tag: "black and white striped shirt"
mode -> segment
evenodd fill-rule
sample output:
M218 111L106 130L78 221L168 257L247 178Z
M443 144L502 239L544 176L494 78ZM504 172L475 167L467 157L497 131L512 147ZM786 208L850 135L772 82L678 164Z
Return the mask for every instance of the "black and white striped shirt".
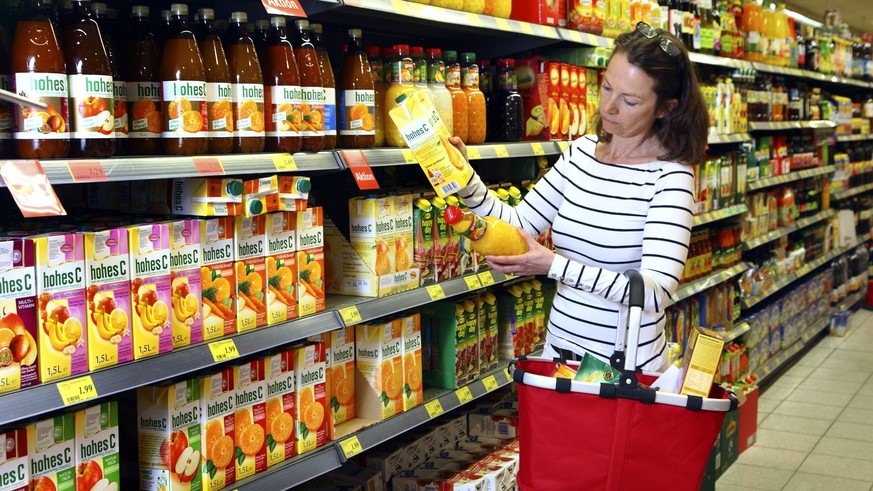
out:
M648 370L660 371L666 362L665 309L683 271L693 222L694 178L691 167L677 162L657 161L645 164L624 165L603 163L595 159L596 138L587 136L576 140L516 208L504 204L490 194L477 175L459 194L475 213L499 217L536 236L551 225L556 254L548 276L556 280L558 286L548 324L547 342L553 346L581 354L586 351L605 360L613 353L620 301L626 304L627 281L622 271L639 269L645 281L646 295L636 364Z

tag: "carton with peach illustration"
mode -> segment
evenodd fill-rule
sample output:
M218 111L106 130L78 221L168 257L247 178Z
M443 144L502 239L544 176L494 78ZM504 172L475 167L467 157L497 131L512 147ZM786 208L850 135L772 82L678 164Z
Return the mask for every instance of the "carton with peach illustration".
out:
M85 372L88 368L87 336L84 331L87 315L85 292L85 269L83 236L79 234L55 234L35 237L37 302L39 331L38 350L40 381L45 382Z
M190 220L169 221L171 246L170 263L171 271L172 319L173 345L174 349L201 342L203 338L201 307L200 299L202 294L200 269L202 253L200 242L200 227L199 220Z
M403 411L402 397L403 379L403 369L402 330L394 321L387 321L378 323L356 325L356 410L361 417L382 421Z
M236 254L235 271L237 303L237 332L243 332L267 325L266 288L266 216L261 215L252 217L235 217L234 239Z
M179 382L137 388L137 409L140 489L146 491L199 491L202 486L201 473L200 390L198 379L194 378Z
M235 392L235 440L234 460L236 467L236 479L240 480L266 470L267 466L266 447L266 416L265 412L266 392L266 380L265 359L257 358L233 367Z
M35 252L33 241L26 239L6 239L0 242L0 356L10 361L0 368L0 393L17 390L39 383L38 359L38 345L36 340L38 336L36 290Z
M105 491L118 491L120 487L120 455L118 417L118 401L109 401L79 410L75 414L75 436L76 490Z
M23 491L28 490L29 477L28 467L29 463L28 452L27 432L25 428L18 428L20 429L9 430L4 433L0 433L0 440L5 443L3 450L0 454L0 476L4 476L1 489L5 491Z
M403 346L403 360L402 364L403 384L403 411L407 411L423 403L422 368L422 347L420 314L416 312L401 317L396 321L402 332Z
M133 359L130 313L132 312L130 279L131 275L130 258L128 244L128 230L124 228L117 228L103 231L84 233L86 277L87 330L89 353L89 371L126 362Z
M336 440L358 429L362 426L360 422L354 422L356 417L355 394L355 327L351 326L325 333L329 338L328 344L330 352L329 358L331 362L329 382L330 390L329 410L330 418L328 428L328 439Z
M267 371L265 414L267 467L271 467L296 456L295 383L294 356L295 351L291 349L280 351L270 355L263 360Z
M202 454L201 471L203 491L212 491L219 490L236 482L235 445L235 398L234 371L232 367L227 367L218 372L200 377L198 381L200 386L200 429Z
M296 413L295 419L298 423L297 434L297 453L302 454L313 450L327 443L327 433L326 428L328 419L326 393L326 348L324 343L315 342L294 348L294 358L296 393L296 399L295 403Z
M325 310L324 259L324 215L322 207L308 207L305 211L296 213L296 240L298 276L298 315L301 317Z
M73 490L76 474L74 435L75 437L74 418L74 412L63 413L31 424L26 427L30 475L30 489L43 491L54 490Z
M236 310L235 303L236 295L231 293L235 290L233 217L210 218L200 221L200 241L202 249L201 274L203 340L210 340L236 332Z
M294 212L277 212L267 215L266 220L267 246L266 269L266 283L267 325L273 325L298 317L297 290L296 281L297 277L296 248L296 218Z
M172 330L170 320L170 310L172 306L169 227L167 223L135 226L128 228L130 254L133 265L131 284L133 351L134 359L140 359L173 350Z

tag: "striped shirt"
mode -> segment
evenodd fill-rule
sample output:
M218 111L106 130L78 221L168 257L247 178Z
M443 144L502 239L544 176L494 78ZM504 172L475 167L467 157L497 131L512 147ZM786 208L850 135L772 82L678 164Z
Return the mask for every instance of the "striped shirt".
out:
M514 209L493 197L477 175L459 194L476 214L496 216L536 236L551 225L556 254L548 276L557 281L557 290L549 320L546 341L554 347L569 350L581 355L586 351L606 361L613 352L621 304L627 304L627 279L622 273L629 269L638 269L644 278L646 293L642 316L637 363L640 368L659 372L666 363L665 308L678 285L685 263L693 220L694 178L691 167L675 162L660 161L630 165L602 163L595 158L596 139L586 136L574 141L552 168Z

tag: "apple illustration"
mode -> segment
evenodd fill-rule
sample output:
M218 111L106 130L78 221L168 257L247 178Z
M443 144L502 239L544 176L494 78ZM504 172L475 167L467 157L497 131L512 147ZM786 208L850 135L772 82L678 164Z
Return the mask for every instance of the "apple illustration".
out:
M188 440L186 434L182 431L177 430L171 434L169 438L162 443L160 451L162 462L173 470L179 457L188 446Z
M180 281L174 290L174 294L179 296L184 299L190 292L189 287L187 283L183 281Z
M155 290L145 289L145 291L141 290L140 293L140 300L148 305L154 305L158 300L157 294L156 294Z
M92 488L88 491L118 491L118 483L113 482L106 478L102 478L94 484Z
M100 134L106 135L110 135L114 133L115 126L114 119L112 115L109 111L105 110L97 114L97 121L101 122L97 129Z
M105 313L111 313L116 307L116 303L113 297L107 296L101 296L96 303L96 310L101 310Z
M200 462L200 452L190 447L185 447L175 464L173 471L178 475L181 482L188 482L192 481L198 470Z
M76 478L76 490L91 490L97 483L103 479L103 472L99 464L95 461L91 460L83 463L77 467Z
M58 305L51 310L49 316L55 319L58 323L62 324L70 317L70 313L68 308L64 305Z
M86 98L79 104L78 109L82 117L87 118L97 115L107 110L107 106L106 102L103 98L96 96L90 96Z
M56 491L57 488L50 478L46 476L38 478L32 482L32 491Z
M15 313L9 313L0 318L0 328L5 328L10 330L16 334L21 334L25 329L24 323L20 316Z

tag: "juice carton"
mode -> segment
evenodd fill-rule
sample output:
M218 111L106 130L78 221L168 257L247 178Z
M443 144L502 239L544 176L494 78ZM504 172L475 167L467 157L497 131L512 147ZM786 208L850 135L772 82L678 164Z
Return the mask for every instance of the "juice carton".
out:
M326 427L327 423L326 376L326 349L324 344L316 342L294 348L294 359L296 394L295 406L296 412L295 419L298 423L297 434L297 454L304 454L326 444L327 438Z
M172 305L171 284L169 225L166 223L128 227L131 262L134 266L132 273L131 286L133 311L133 325L132 329L134 358L139 359L173 350L173 339L170 318L170 309Z
M534 327L536 334L537 341L537 346L541 346L545 343L546 329L546 319L545 296L542 282L536 279L530 281L532 286L533 300L533 307Z
M356 409L362 417L381 421L403 411L401 398L403 385L403 368L402 331L393 321L379 323L356 325Z
M456 235L453 228L449 226L447 229L449 236L449 246L447 254L447 266L449 270L448 278L460 277L463 274L465 265L462 265L462 249L467 245L464 237L459 234ZM460 202L456 196L450 196L445 199L446 204L452 206L459 206Z
M562 117L559 105L561 96L561 63L557 61L550 61L548 65L548 105L549 131L552 139L562 139L561 127Z
M306 209L309 191L311 190L311 182L309 177L281 175L275 175L256 179L244 181L243 210L244 215L248 217L279 211L302 211Z
M523 295L524 317L524 339L526 352L532 352L534 346L540 342L537 331L535 327L534 302L533 286L530 281L525 281L520 284Z
M324 267L324 216L322 207L309 207L304 211L296 214L297 223L296 225L298 281L298 313L301 317L325 310L325 294L323 277Z
M207 217L232 216L242 215L242 196L244 188L242 181L238 179L224 178L185 178L172 180L169 192L170 196L170 211L175 214Z
M400 194L395 197L395 217L394 221L395 225L395 252L394 273L404 273L411 269L415 270L413 254L414 240L413 200L411 194ZM418 280L414 286L418 287ZM415 271L415 276L417 279L417 271Z
M477 378L480 370L479 363L479 335L476 305L473 299L469 298L463 301L465 338L464 344L465 354L464 360L466 365L464 378L459 380L459 383L465 383Z
M524 312L524 303L523 292L520 286L512 285L503 289L498 296L498 303L499 359L509 359L526 354L524 341L525 337Z
M30 480L28 452L28 443L27 432L25 428L9 430L4 433L0 433L0 437L5 444L3 452L0 452L0 476L3 476L2 486L0 488L4 491L24 491L29 489L28 486Z
M587 68L579 66L574 66L574 68L577 73L578 83L575 89L574 97L575 97L579 115L578 120L578 129L576 133L577 137L584 135L587 132L588 122L590 115L587 108Z
M593 116L597 113L599 105L599 89L603 71L598 69L590 68L585 70L586 74L585 95L586 108L588 116L588 122L587 133L596 134L595 119Z
M599 2L587 0L569 0L568 7L568 28L599 35L603 32L604 2Z
M570 130L573 114L570 106L571 94L571 69L569 63L561 63L560 70L560 83L561 87L560 98L558 103L560 115L560 123L559 136L561 139L570 140L572 137Z
M200 421L202 456L201 474L203 491L218 490L236 482L235 425L235 400L234 371L232 367L227 367L215 373L199 377L200 405Z
M298 314L297 293L296 233L296 218L294 212L277 212L267 215L266 220L267 247L266 270L266 282L267 324L272 325L296 318Z
M396 252L395 233L395 199L392 195L378 198L357 197L349 199L349 212L350 226L349 235L352 246L374 274L379 277L391 275L395 269Z
M0 309L4 314L0 321L0 352L7 347L11 352L11 363L0 369L0 393L17 390L39 383L38 359L38 339L36 288L35 251L33 241L26 239L4 239L0 244Z
M450 262L454 239L453 234L453 230L445 220L443 214L447 206L446 200L436 197L432 201L435 227L433 235L434 245L434 264L433 266L436 282L440 282L451 278L453 272Z
M118 401L107 401L75 412L75 441L76 489L90 490L97 489L104 489L108 491L117 491L120 486L120 456L118 416Z
M266 216L261 215L253 217L235 217L234 239L236 252L235 275L236 281L235 288L237 297L237 332L243 332L267 325L266 290Z
M171 245L170 265L171 269L171 287L173 318L172 322L173 342L174 349L198 343L203 341L203 331L200 299L202 294L200 269L202 253L201 244L200 224L198 220L187 219L169 222Z
M550 120L552 116L549 105L549 80L548 59L541 57L533 57L526 60L517 60L516 65L516 74L518 81L519 93L522 97L524 109L523 117L525 128L523 140L528 141L548 141L551 137L550 130Z
M202 249L201 283L203 307L202 311L203 337L204 341L236 333L236 295L232 294L236 284L234 269L234 236L233 218L223 217L208 219L200 221L200 241Z
M38 344L39 376L41 383L85 372L88 368L87 339L82 327L87 325L87 311L85 293L84 237L79 234L55 234L35 237L36 267L36 286L39 329Z
M477 345L476 358L475 362L477 365L480 373L485 371L489 368L489 364L486 353L487 336L485 327L487 322L486 305L484 299L484 291L479 294L474 295L471 299L475 306L477 338Z
M432 204L429 200L421 198L416 201L413 211L414 235L414 261L419 271L420 286L435 283L434 258L434 226L435 218Z
M74 445L74 413L67 412L27 425L27 448L29 449L30 489L37 490L62 490L71 491L75 490L76 467L74 459L75 450Z
M130 316L133 311L131 304L130 261L127 229L117 228L104 231L84 233L86 274L87 325L89 353L89 371L126 362L133 359Z
M268 468L296 456L295 386L294 349L280 351L265 358L264 362L267 372L265 413L266 435L266 455Z
M510 18L521 21L552 26L558 26L559 20L560 19L558 2L546 0L530 0L523 2L514 2L510 14Z
M334 440L358 428L345 430L349 425L342 425L354 419L356 415L355 396L355 330L353 326L331 331L325 334L329 337L327 345L329 347L330 373L328 380L330 397L329 402L328 440Z
M422 343L420 314L416 312L400 318L397 321L403 337L403 410L407 411L423 403L422 368Z
M266 380L265 359L257 358L233 367L234 376L235 396L235 421L234 425L236 440L235 459L237 480L252 476L267 469L266 440L266 416L265 412L266 392Z
M498 344L499 340L498 331L498 322L497 297L489 291L482 294L483 305L483 309L485 316L485 320L483 334L485 340L482 357L484 361L489 369L496 367L498 362Z
M202 489L202 478L200 470L202 451L200 399L200 385L198 379L192 378L181 382L137 388L137 408L140 480L140 490L195 491Z

